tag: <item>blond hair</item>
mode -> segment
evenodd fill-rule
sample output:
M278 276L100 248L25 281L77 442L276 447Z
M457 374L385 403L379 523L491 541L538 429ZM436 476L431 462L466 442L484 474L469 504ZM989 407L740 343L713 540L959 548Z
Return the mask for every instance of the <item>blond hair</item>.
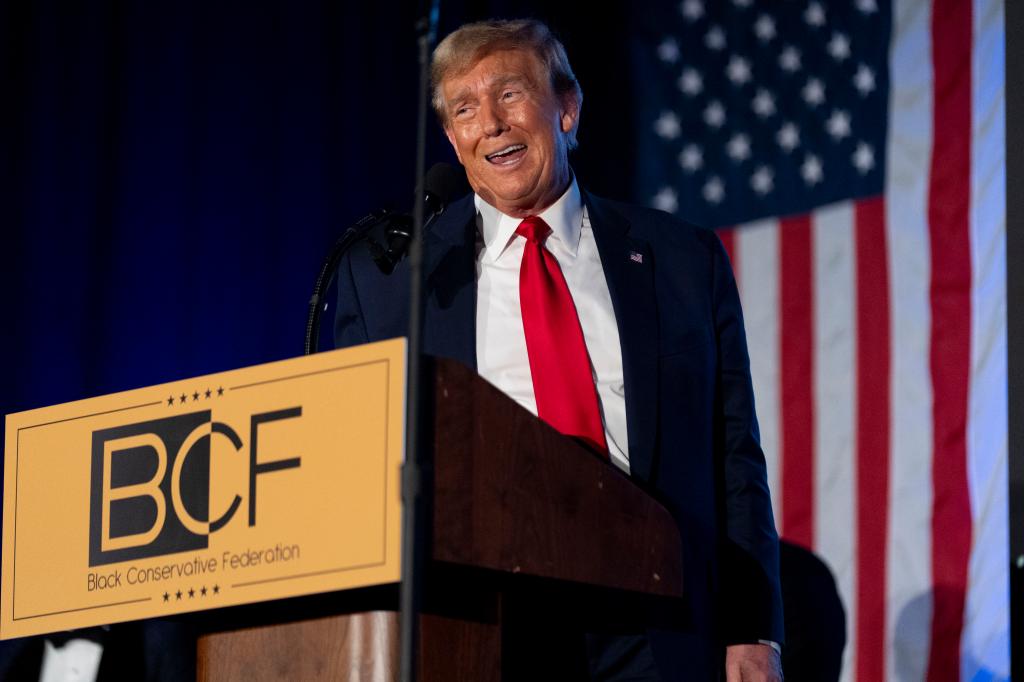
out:
M431 64L432 104L443 126L447 127L448 121L444 98L441 86L445 78L463 73L469 70L481 59L498 50L511 49L524 49L532 52L543 66L554 93L558 96L574 96L578 108L582 103L582 91L569 63L564 47L544 23L531 19L493 20L477 22L464 25L447 36L434 50ZM577 146L576 134L579 120L577 115L576 123L568 134L568 145L571 150Z

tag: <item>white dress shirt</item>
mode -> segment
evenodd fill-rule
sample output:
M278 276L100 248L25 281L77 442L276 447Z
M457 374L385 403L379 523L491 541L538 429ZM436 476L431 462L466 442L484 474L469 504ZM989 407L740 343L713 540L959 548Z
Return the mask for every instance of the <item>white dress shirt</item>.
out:
M577 310L590 360L611 461L625 471L629 471L627 431L621 345L612 302L595 240L577 183L574 178L569 188L555 203L538 215L553 229L544 246L558 262ZM504 214L477 196L475 200L478 230L476 336L478 373L535 415L537 410L520 307L519 274L526 239L514 234L522 220Z

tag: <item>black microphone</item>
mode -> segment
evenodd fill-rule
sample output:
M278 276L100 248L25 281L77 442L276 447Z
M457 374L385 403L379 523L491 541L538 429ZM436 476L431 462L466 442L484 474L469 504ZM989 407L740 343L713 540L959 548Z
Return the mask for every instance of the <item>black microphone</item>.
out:
M415 193L418 200L423 202L425 229L442 214L449 203L470 191L465 172L461 169L446 163L437 163L428 170L424 182L424 189ZM397 265L405 256L412 238L412 226L413 220L411 215L392 215L387 222L386 237L386 247L370 237L366 240L375 263L384 274L391 274Z
M325 308L323 297L344 254L358 242L365 239L375 262L382 272L390 274L405 255L412 238L412 215L380 210L369 214L347 229L330 250L319 271L309 303L304 348L304 353L308 355L318 350L320 319ZM424 225L428 226L441 214L450 201L468 192L469 188L464 171L449 164L439 163L433 166L425 176L425 190L415 193L424 204ZM382 246L370 236L371 232L380 230L383 225L386 247Z

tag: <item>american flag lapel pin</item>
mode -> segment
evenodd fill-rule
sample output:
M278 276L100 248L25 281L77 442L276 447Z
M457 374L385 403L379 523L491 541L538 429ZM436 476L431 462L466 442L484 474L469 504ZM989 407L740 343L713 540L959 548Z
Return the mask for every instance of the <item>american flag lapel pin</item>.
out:
M629 257L631 261L635 263L642 264L643 262L643 254L637 251L630 251Z

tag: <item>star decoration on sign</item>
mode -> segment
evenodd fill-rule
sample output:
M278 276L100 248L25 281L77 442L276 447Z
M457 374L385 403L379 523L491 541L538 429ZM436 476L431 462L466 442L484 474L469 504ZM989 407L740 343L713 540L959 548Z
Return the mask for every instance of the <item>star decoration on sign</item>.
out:
M822 181L824 177L822 165L819 159L814 154L810 154L805 157L804 162L801 167L801 175L807 185L812 186Z
M182 598L182 594L181 590L178 590L175 594L176 600L181 600Z
M220 386L217 390L217 393L218 397L222 396L224 391L225 390L221 387Z
M748 137L742 133L738 133L731 138L727 144L727 153L734 161L739 162L743 161L749 158L751 153L750 146L750 141Z
M164 602L168 602L170 596L168 592L164 592L162 596L163 596L163 600Z
M788 153L793 151L799 144L799 130L796 125L791 122L786 122L779 130L776 137L778 144Z
M852 158L853 164L862 175L873 169L874 165L874 157L872 147L862 142L858 144Z
M724 49L726 45L725 35L721 28L717 26L712 26L705 36L705 43L708 48L717 51Z
M702 194L705 200L713 204L719 204L725 197L724 186L720 178L716 176L712 176L705 184L702 189Z
M752 101L752 107L756 114L761 118L765 118L774 114L776 112L774 99L769 91L763 89L759 89L755 97Z
M803 98L808 105L814 107L824 102L825 97L824 86L821 81L816 78L810 78L802 91Z
M700 169L703 165L703 156L700 147L694 144L689 144L684 147L679 156L679 162L681 167L687 172L691 174Z
M691 23L701 18L704 14L704 7L700 0L684 0L680 6L680 10L683 16Z
M215 584L213 587L213 590L214 594L218 594L219 592L219 586Z
M207 594L207 589L204 585L200 590L201 596L205 597Z
M679 118L674 112L664 110L654 124L655 130L658 135L664 139L674 139L680 135L681 129Z
M853 80L855 88L859 91L862 96L866 96L875 89L875 84L874 73L865 65L861 64L858 68Z
M208 387L205 391L205 398L208 399L211 397L211 391Z
M195 593L194 589L190 588L188 592L189 598L194 598L195 594Z
M850 41L843 33L835 32L827 46L829 53L835 60L842 62L851 55Z
M690 68L686 68L683 72L679 79L677 84L682 92L692 97L700 94L703 88L703 82L700 74L696 69Z
M674 213L678 208L678 198L676 193L671 187L663 187L654 197L652 203L654 208L671 213Z
M771 169L763 165L758 167L751 177L751 186L759 195L764 196L772 191L774 179Z
M678 61L680 55L679 46L675 39L671 38L666 38L658 47L658 55L661 60L668 63L674 63Z
M174 402L174 397L172 396L168 398L168 404L169 406L173 406Z
M844 110L834 110L826 123L827 132L832 136L834 140L838 141L848 136L851 132L850 119L849 115Z
M785 71L791 73L798 71L801 67L801 56L799 51L793 46L786 46L781 53L779 57L779 66Z
M187 399L187 397L185 394L181 394L180 397L180 403L185 403Z
M808 6L804 14L804 18L807 24L813 27L822 27L825 23L825 11L822 5L818 2L811 2Z
M198 401L200 395L198 391L197 391L193 393L193 401Z
M754 25L755 34L760 42L763 44L768 42L776 36L776 28L774 20L768 15L762 14L757 20Z
M705 109L703 114L703 118L706 124L714 128L720 128L723 124L725 120L725 110L721 103L716 100L711 102Z
M749 62L741 57L737 56L732 56L726 68L726 72L727 76L732 83L736 85L743 85L750 81L751 77L751 70Z

